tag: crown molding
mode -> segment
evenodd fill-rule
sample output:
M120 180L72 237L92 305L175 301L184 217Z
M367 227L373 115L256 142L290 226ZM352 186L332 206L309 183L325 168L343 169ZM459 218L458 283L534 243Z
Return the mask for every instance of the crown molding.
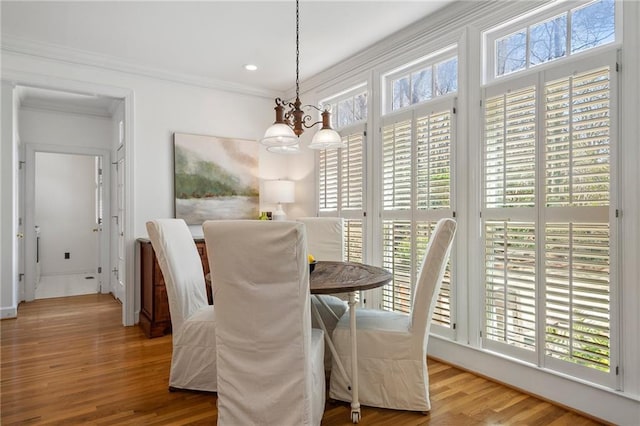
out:
M218 90L270 99L281 96L280 92L221 80L205 78L187 74L172 72L128 62L109 56L53 44L35 41L9 35L2 35L0 49L5 52L29 56L37 58L109 70L188 85L210 89Z

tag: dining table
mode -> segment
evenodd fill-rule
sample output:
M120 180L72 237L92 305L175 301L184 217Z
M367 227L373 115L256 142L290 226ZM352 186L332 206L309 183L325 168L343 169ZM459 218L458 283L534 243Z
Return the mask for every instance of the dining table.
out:
M328 294L348 293L351 352L351 378L349 378L336 350L332 340L317 309L316 305L312 303L312 313L323 330L329 348L340 372L347 381L351 383L351 421L358 424L362 417L361 412L358 393L358 369L356 315L357 295L359 291L368 290L382 286L392 279L391 273L384 269L376 266L353 262L337 261L317 261L313 271L310 275L310 293L330 312L339 320L337 316L319 295Z
M336 320L340 319L319 295L326 294L348 293L349 318L351 349L351 376L350 379L338 355L332 340L319 313L315 304L311 304L312 313L323 331L328 346L339 370L347 382L351 382L351 421L358 424L362 417L361 412L358 393L358 372L356 316L357 295L360 291L372 289L383 286L392 279L391 273L380 267L355 262L341 261L316 261L315 265L309 279L311 295L331 313L335 316ZM205 276L207 287L211 287L211 277L209 273Z

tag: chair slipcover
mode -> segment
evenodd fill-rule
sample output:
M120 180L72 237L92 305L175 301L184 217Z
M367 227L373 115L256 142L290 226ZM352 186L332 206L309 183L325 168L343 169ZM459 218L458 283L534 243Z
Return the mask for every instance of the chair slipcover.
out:
M183 219L160 219L147 222L147 230L165 281L172 326L173 350L169 384L170 388L216 392L217 388L215 322L214 307L208 304L203 270L201 260L191 233Z
M305 224L307 237L307 245L308 253L312 254L317 261L342 261L344 258L344 228L343 219L339 217L303 217L296 220ZM342 297L330 295L318 295L312 298L312 302L318 310L327 331L331 335L338 321L347 310L348 306ZM325 370L330 372L331 366L331 353L328 347L325 345ZM312 315L312 327L317 328L321 328L315 317ZM331 314L327 309L318 299L322 299L335 315ZM343 296L349 297L345 293Z
M218 425L319 425L323 415L326 392L323 360L324 354L323 331L311 328L309 285L309 271L304 227L301 223L244 220L206 221L203 227L214 285L217 321L216 327L218 379Z
M426 361L428 340L431 320L440 289L456 228L456 222L451 219L440 219L429 241L416 287L411 314L368 309L356 310L356 324L359 382L359 401L364 405L394 409L425 411L430 411L428 371ZM333 334L333 340L340 358L348 373L351 374L351 359L349 318L345 315L339 322ZM334 362L330 382L330 397L338 400L351 401L351 392L347 389L348 384L337 370Z

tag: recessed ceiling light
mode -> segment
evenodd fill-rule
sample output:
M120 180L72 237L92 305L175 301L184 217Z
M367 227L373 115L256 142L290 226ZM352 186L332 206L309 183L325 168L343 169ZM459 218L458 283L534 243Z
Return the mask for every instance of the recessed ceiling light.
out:
M259 68L256 65L252 64L248 64L244 65L244 68L249 71L255 71Z

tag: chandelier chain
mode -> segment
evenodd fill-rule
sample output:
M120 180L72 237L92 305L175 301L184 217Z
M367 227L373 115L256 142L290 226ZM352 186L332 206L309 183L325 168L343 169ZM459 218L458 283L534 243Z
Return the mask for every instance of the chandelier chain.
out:
M300 1L296 0L296 99L299 99L299 2Z

